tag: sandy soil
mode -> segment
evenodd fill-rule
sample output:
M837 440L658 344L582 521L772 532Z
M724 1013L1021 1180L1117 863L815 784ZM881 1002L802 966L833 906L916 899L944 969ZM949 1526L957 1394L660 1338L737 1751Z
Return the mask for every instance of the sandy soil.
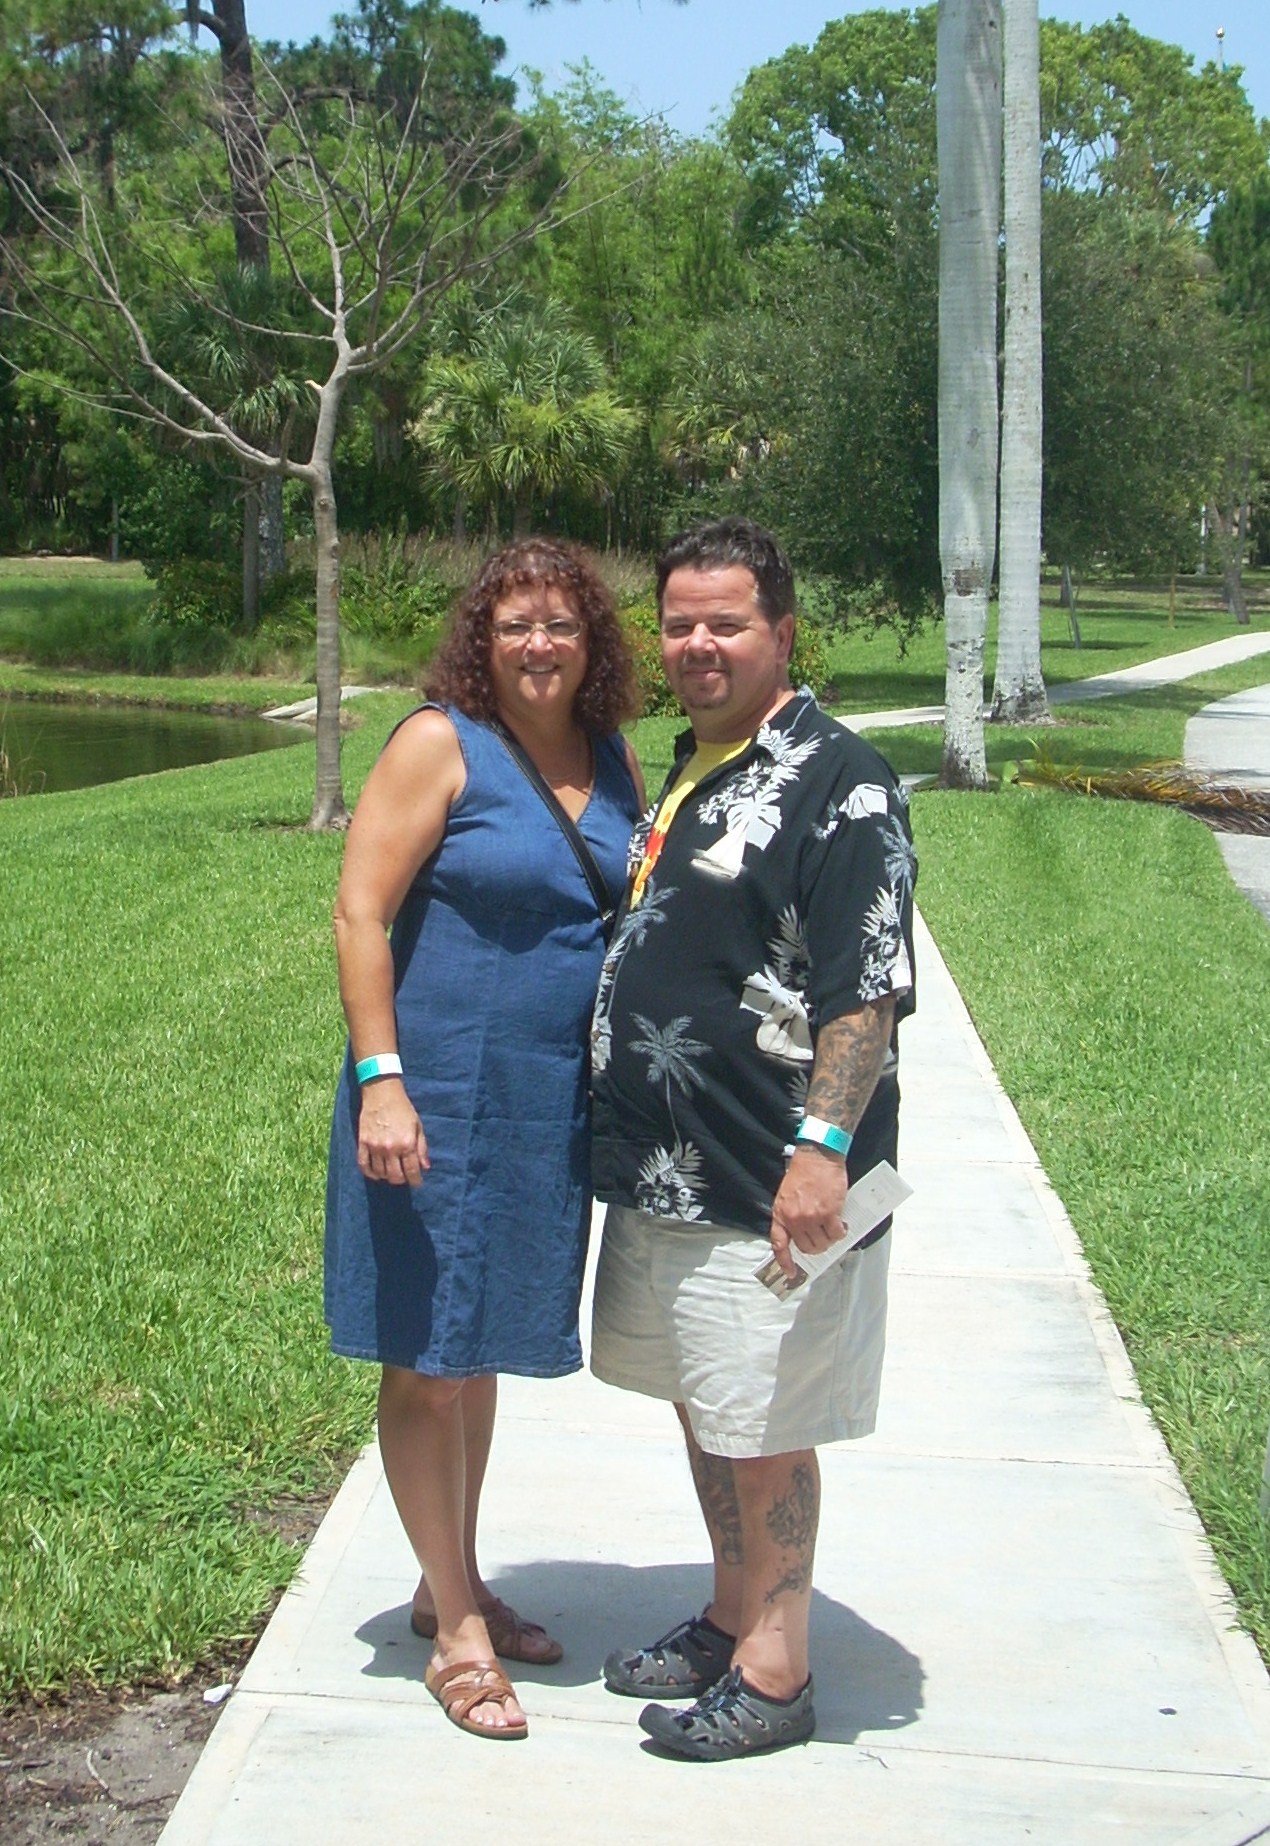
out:
M255 1643L236 1654L205 1665L177 1688L77 1692L62 1700L26 1704L0 1712L0 1842L8 1846L153 1846L168 1818L224 1706L206 1704L203 1693L216 1686L236 1683ZM303 1551L327 1508L327 1495L273 1507L263 1517Z
M149 1846L157 1839L215 1723L219 1708L204 1704L203 1691L220 1681L216 1674L202 1676L174 1691L83 1694L64 1704L30 1707L0 1716L0 1835L7 1846L46 1846L73 1841L84 1846Z

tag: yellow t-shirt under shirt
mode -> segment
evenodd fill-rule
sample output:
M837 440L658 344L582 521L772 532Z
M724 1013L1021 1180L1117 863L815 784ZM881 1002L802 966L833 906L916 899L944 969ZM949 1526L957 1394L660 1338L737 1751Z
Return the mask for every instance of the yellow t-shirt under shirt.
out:
M633 883L630 905L632 909L640 902L646 883L656 864L671 823L684 802L708 774L749 748L754 739L746 738L736 742L699 744L660 804L652 825L643 857Z

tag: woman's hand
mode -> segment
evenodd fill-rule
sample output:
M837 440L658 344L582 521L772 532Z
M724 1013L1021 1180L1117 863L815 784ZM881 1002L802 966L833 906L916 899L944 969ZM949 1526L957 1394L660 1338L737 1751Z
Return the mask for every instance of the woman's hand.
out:
M364 1177L397 1185L420 1186L423 1173L430 1166L424 1129L399 1077L387 1077L374 1080L362 1088L358 1133L358 1166Z

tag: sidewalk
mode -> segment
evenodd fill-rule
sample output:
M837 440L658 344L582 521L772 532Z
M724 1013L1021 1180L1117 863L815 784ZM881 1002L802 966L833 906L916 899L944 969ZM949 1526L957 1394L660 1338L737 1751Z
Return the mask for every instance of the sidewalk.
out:
M1184 755L1187 765L1249 788L1270 789L1270 684L1235 694L1205 707L1190 720L1185 729ZM1270 836L1218 832L1217 843L1233 880L1270 922Z
M905 1173L918 1190L896 1221L890 1345L877 1435L826 1451L813 1638L820 1733L807 1747L726 1766L670 1763L641 1748L636 1704L604 1692L596 1675L614 1643L647 1641L702 1604L709 1592L691 1486L668 1409L591 1381L506 1382L486 1505L484 1555L497 1589L566 1640L563 1666L516 1670L532 1735L511 1749L459 1735L421 1688L426 1649L406 1629L414 1569L371 1450L355 1466L246 1670L162 1837L166 1846L383 1846L384 1841L504 1839L522 1846L819 1841L844 1836L921 1846L1234 1846L1270 1835L1270 1682L1249 1639L1233 1630L1230 1604L1167 1451L1140 1403L1125 1354L1064 1215L926 931L921 929L922 1009L903 1029Z
M1270 652L1270 632L1240 630L1218 641L1092 678L1065 683L1048 689L1050 706L1125 695L1177 683L1193 676ZM897 708L845 715L841 721L855 732L909 725L942 723L944 712L942 704L917 707Z

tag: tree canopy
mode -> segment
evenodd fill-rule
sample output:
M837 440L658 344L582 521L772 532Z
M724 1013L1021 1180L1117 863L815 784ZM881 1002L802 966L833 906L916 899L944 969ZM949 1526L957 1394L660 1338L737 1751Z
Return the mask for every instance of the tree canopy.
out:
M190 40L180 17L145 0L125 0L106 17L69 0L1 0L0 155L8 180L0 213L0 288L11 307L25 272L66 315L61 326L9 320L0 341L12 369L0 376L0 542L97 545L112 522L127 543L159 544L164 505L173 549L200 542L180 510L194 477L220 521L241 497L244 458L215 460L177 399L165 434L107 421L136 383L137 346L102 328L70 284L71 251L22 208L22 188L57 215L61 148L91 191L104 251L138 313L150 351L254 449L280 463L311 445L330 304L316 286L329 254L319 206L303 197L292 113L299 111L320 173L353 194L388 196L406 170L389 162L390 128L418 184L478 123L497 129L497 160L469 173L434 228L447 263L473 214L482 220L480 261L452 314L415 316L408 338L348 374L332 454L333 478L355 526L450 530L457 509L509 529L518 515L647 549L694 515L744 505L781 526L802 566L835 578L841 608L923 612L937 583L935 419L936 234L935 7L857 12L750 72L719 131L691 138L633 115L584 64L553 94L507 77L494 6L467 13L436 0L363 0L307 44L267 47L252 72L272 205L255 281L238 274L244 257L219 72L224 33ZM1091 29L1044 21L1041 42L1046 308L1045 542L1051 563L1194 561L1202 507L1248 462L1250 519L1261 505L1270 381L1264 275L1267 141L1234 70L1205 65L1117 20ZM586 357L569 411L533 391L503 395L522 432L486 442L480 465L458 460L459 400L493 358L472 341L510 340L512 328L556 328L565 349ZM404 283L370 286L372 250L349 215L347 312L392 324ZM238 0L210 0L187 17L225 27ZM568 201L531 237L536 212L563 185ZM599 416L585 460L578 414L584 403ZM392 237L402 250L418 220L396 213Z

